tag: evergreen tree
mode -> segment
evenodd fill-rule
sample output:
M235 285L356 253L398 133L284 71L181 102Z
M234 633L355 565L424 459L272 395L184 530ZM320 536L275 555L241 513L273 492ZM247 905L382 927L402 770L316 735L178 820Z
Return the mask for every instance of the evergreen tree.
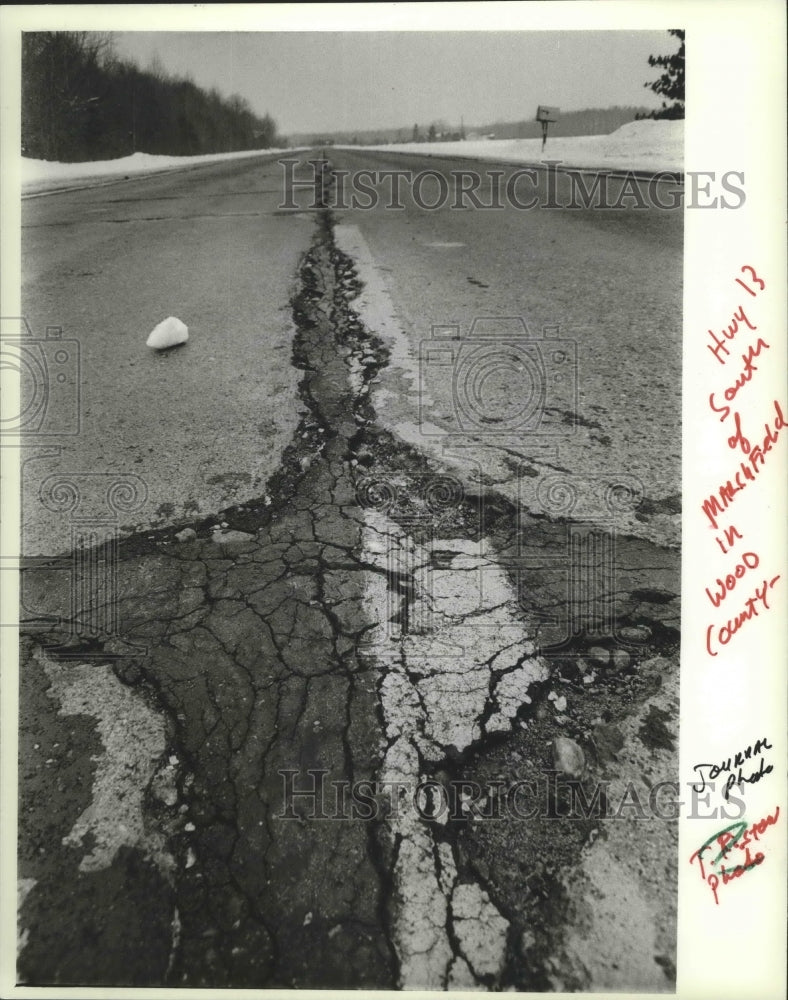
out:
M665 70L658 80L643 85L673 102L671 105L663 101L661 109L652 112L644 117L655 119L683 119L685 115L685 31L680 29L670 29L669 33L680 40L679 51L671 55L648 56L649 66L658 66Z

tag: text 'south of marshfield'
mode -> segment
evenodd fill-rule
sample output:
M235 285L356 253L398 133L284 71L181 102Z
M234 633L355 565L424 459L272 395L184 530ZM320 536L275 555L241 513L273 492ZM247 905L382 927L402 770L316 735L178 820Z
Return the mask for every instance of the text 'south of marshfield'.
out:
M728 479L703 501L701 509L707 523L715 532L715 541L723 553L730 556L728 571L718 576L705 592L714 609L720 612L705 628L706 651L714 658L751 619L764 615L771 607L771 593L782 576L768 571L759 553L747 546L742 532L734 523L722 524L741 491L757 482L759 475L768 463L786 423L784 407L778 399L763 401L756 396L759 367L768 358L771 336L759 329L758 314L759 300L766 290L766 283L751 265L743 265L733 281L741 289L741 301L724 327L708 331L710 342L706 345L715 363L724 366L720 387L709 395L708 405L724 428L728 447L734 452L737 465ZM762 409L762 421L756 430L750 416L757 406ZM737 407L741 399L747 399L747 428Z

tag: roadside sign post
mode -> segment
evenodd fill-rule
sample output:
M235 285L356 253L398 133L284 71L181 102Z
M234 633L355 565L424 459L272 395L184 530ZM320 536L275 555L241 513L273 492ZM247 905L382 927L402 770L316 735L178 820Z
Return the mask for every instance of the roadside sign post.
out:
M536 117L536 121L541 123L542 129L542 150L544 150L546 143L549 124L557 122L559 117L560 108L552 106L544 106L540 105L537 109Z

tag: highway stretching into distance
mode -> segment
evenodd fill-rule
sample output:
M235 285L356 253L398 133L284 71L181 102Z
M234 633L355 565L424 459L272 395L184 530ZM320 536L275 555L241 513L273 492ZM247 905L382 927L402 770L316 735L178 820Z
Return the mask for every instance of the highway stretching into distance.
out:
M675 988L676 822L655 814L654 788L677 780L683 210L621 198L621 207L570 207L571 176L541 168L507 189L516 166L331 147L290 156L295 166L268 156L200 166L26 199L22 211L23 313L36 339L59 327L67 346L66 378L50 388L52 410L23 452L20 702L20 980L28 983L251 987L669 991ZM392 208L390 180L353 208L353 181L363 171L433 172L417 190L406 177ZM157 353L144 345L151 328L171 314L190 328L187 344ZM436 201L461 170L479 172L478 199ZM493 183L537 204L489 208ZM607 790L608 814L587 808L600 784ZM543 798L551 774L576 784ZM614 204L627 179L607 178ZM57 338L42 347L54 372Z

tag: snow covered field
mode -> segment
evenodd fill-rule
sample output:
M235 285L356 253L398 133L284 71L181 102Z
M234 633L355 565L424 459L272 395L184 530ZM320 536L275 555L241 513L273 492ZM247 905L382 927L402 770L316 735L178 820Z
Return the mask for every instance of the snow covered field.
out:
M548 135L546 147L542 152L542 138L494 140L471 140L451 142L417 143L363 147L371 149L418 153L424 155L459 156L466 158L520 163L558 160L569 166L655 172L664 170L683 172L683 151L684 121L643 120L628 123L609 135L555 138Z
M626 124L610 135L561 138L548 137L545 151L541 150L541 139L473 140L452 142L416 143L351 148L362 148L520 163L559 160L567 166L646 171L683 171L683 148L684 122L643 120ZM120 159L82 163L60 163L22 158L21 185L23 194L33 194L68 186L152 172L170 170L206 163L257 156L288 155L300 150L291 148L183 157L137 153Z

